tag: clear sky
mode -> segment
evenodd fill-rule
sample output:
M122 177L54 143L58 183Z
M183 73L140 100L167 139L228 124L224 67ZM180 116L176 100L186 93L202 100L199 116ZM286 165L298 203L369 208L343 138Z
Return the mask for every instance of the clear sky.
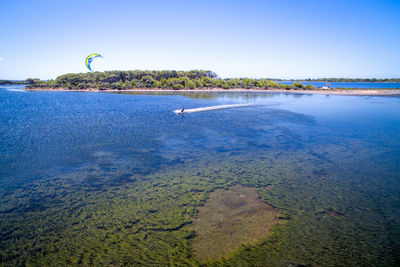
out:
M92 65L94 70L126 70L135 69L158 70L169 69L180 70L201 69L215 71L220 77L285 78L351 77L381 78L400 77L400 0L346 0L311 0L241 1L229 0L175 1L133 0L129 1L41 0L0 0L0 79L22 79L31 78L53 79L62 74L68 73L87 72L84 62L87 55L94 52L102 54L104 58L95 59Z

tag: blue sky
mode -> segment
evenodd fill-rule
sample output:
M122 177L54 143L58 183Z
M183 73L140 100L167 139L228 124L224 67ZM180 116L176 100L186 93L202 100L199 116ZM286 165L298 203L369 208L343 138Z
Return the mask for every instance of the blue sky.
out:
M94 61L92 66L94 70L119 70L140 69L155 70L172 69L179 70L202 69L215 71L220 77L241 77L306 78L329 77L400 77L400 0L358 1L308 0L244 1L226 0L202 1L118 1L87 1L83 0L35 1L0 0L0 79L25 79L29 77L52 79L64 73L87 72L84 61L88 54L96 52L105 56Z

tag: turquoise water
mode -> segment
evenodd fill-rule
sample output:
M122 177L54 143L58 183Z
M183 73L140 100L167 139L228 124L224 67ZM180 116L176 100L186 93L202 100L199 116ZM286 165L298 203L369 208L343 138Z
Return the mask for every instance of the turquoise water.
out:
M341 88L368 89L399 89L400 87L400 83L396 83L390 82L386 83L382 82L300 82L306 85L310 85L309 84L313 85L318 88L319 87L323 87L330 83L330 88ZM286 84L291 84L295 83L295 81L291 82L279 81L279 83Z
M327 242L309 241L306 255L296 252L299 262L319 262L317 256L335 262L341 258L344 262L383 263L390 265L399 259L400 223L400 98L392 97L306 95L265 93L205 93L145 95L141 94L88 93L68 92L26 92L17 87L1 86L0 91L0 190L1 263L15 262L20 256L11 256L10 246L21 247L27 242L49 245L52 241L39 239L39 232L23 230L28 218L31 225L37 225L44 213L53 222L58 222L63 227L46 231L58 240L77 225L66 220L59 222L55 219L70 210L68 217L72 217L76 208L89 206L87 200L71 200L76 196L89 194L99 210L103 202L95 198L111 190L124 190L153 179L173 172L176 177L181 177L184 184L204 170L225 181L256 185L274 184L274 191L264 193L264 200L293 218L288 228L303 224L315 226L300 232L293 231L296 240L311 240L323 236ZM183 105L187 108L252 103L252 106L179 115L172 112ZM336 227L322 230L327 226L324 210L334 210ZM44 248L30 250L24 260L47 255ZM327 246L332 248L332 253L321 252ZM75 230L74 235L82 238L80 230ZM353 254L338 256L350 249ZM114 221L122 221L121 217L115 217ZM211 178L207 186L213 186ZM86 250L93 249L88 243ZM293 257L288 251L287 258Z

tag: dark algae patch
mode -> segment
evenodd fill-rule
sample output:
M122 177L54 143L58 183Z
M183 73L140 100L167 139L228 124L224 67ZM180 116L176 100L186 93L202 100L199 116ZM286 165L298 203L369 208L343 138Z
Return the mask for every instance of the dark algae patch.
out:
M215 258L222 256L227 257L229 254L243 245L251 245L261 240L266 238L271 226L278 223L279 212L274 209L263 201L258 193L259 189L240 185L236 185L225 189L218 189L211 193L204 206L199 207L199 211L197 216L194 220L193 227L196 235L192 242L193 249L198 259L202 261Z

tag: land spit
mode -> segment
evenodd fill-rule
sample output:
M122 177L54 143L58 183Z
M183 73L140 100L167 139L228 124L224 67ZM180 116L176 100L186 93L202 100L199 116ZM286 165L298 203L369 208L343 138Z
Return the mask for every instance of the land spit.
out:
M94 88L80 89L50 88L29 88L24 90L35 91L70 91L93 92L178 92L176 93L183 92L260 92L283 93L308 94L337 95L344 95L367 96L400 96L400 89L317 89L313 90L277 89L270 88L264 89L253 89L239 88L233 89L211 88L183 89L175 90L171 89L153 88L148 89L140 88L125 89L123 90L106 89L102 90Z

